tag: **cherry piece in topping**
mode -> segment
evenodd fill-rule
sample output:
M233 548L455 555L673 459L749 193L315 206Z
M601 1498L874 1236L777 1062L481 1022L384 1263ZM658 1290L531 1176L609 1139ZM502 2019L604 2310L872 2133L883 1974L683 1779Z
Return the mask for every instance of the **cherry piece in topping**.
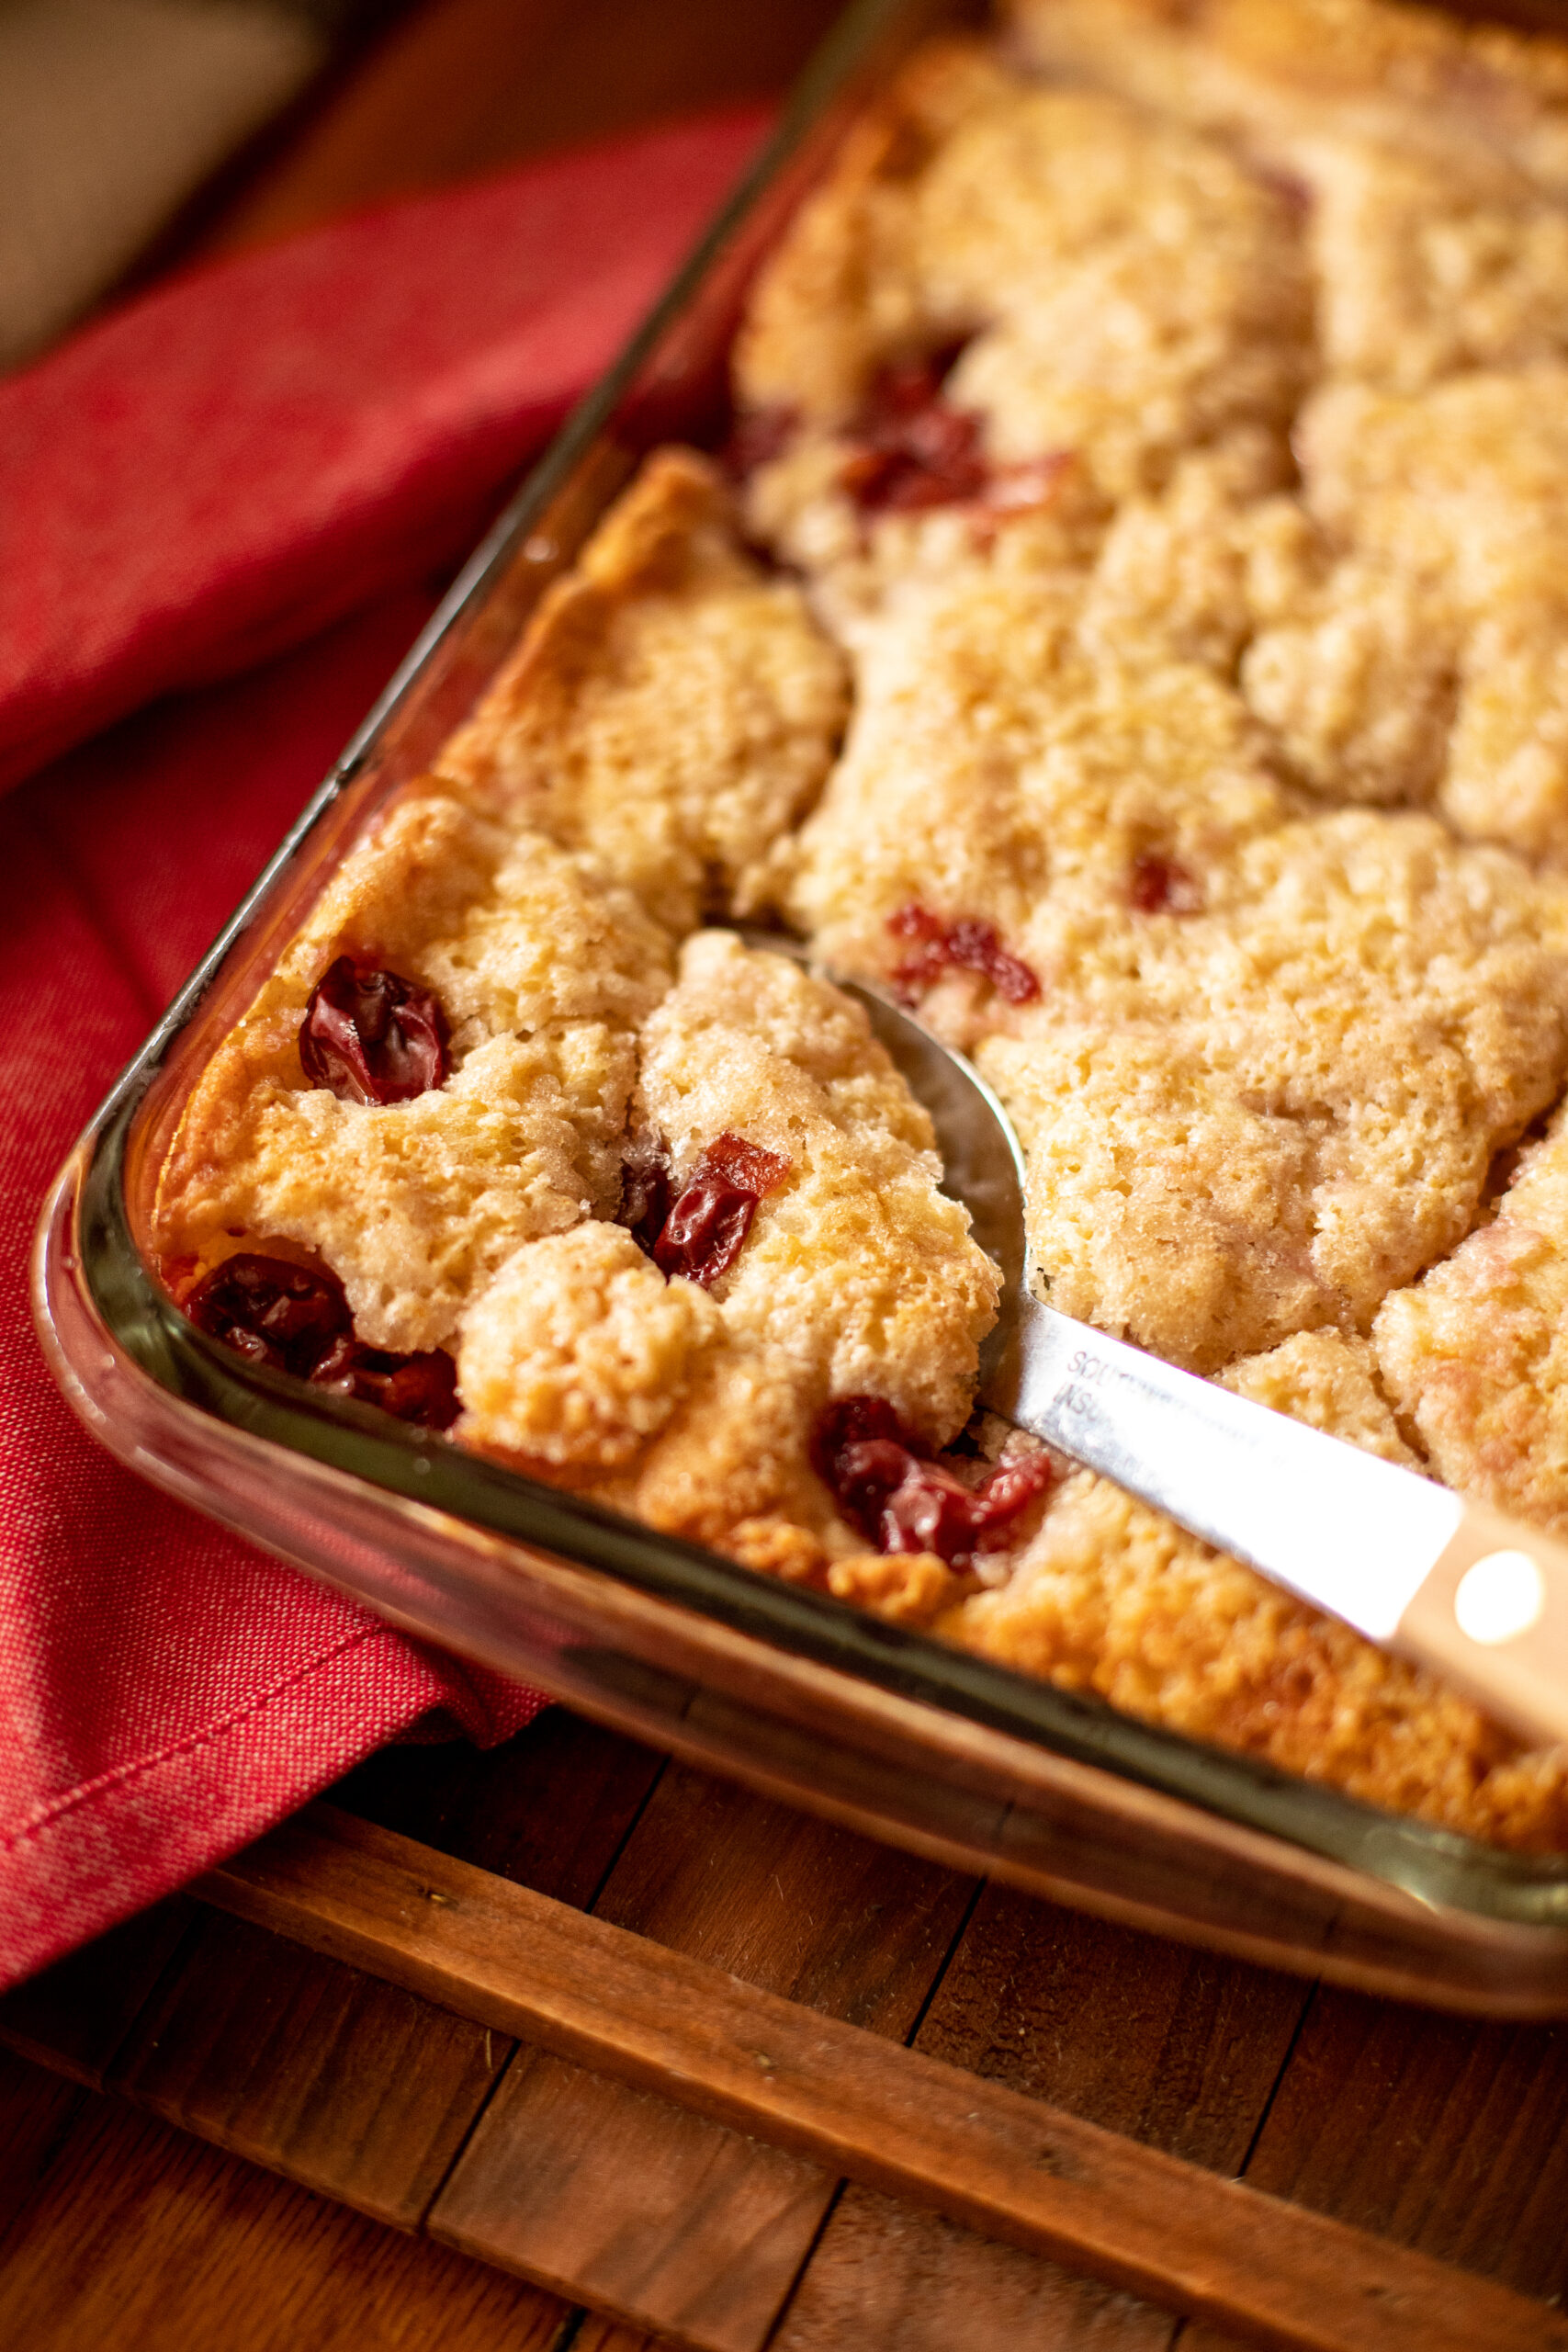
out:
M732 1267L747 1238L758 1200L778 1184L788 1171L789 1161L727 1132L707 1147L668 1216L652 1250L653 1261L667 1276L682 1275L708 1288Z
M244 1252L230 1257L199 1283L184 1302L185 1312L199 1329L253 1363L299 1375L309 1375L339 1339L351 1331L351 1317L341 1282L325 1268L310 1268L259 1253Z
M310 1083L329 1088L340 1100L383 1105L410 1101L443 1083L448 1072L446 1022L438 1000L401 977L344 955L336 959L312 990L298 1037L301 1062Z
M1134 859L1128 888L1129 904L1136 910L1146 913L1168 911L1178 915L1201 911L1203 902L1201 885L1179 861L1151 853L1141 853Z
M438 1430L447 1429L459 1412L454 1359L443 1350L405 1353L379 1351L345 1334L339 1337L309 1375L312 1384L376 1406L406 1422Z
M884 1554L931 1553L959 1567L1003 1540L1006 1529L1028 1505L1048 1490L1053 1476L1047 1457L1034 1454L994 1469L977 1488L968 1488L934 1461L885 1399L862 1395L834 1401L819 1415L811 1447L813 1466L827 1484L846 1518Z
M651 1257L669 1215L673 1199L672 1173L666 1152L649 1136L641 1136L632 1141L623 1159L620 1200L615 1221L629 1231L644 1252Z
M1032 967L1003 946L995 925L978 919L964 917L949 922L919 903L910 903L888 918L888 928L896 937L909 943L912 952L895 967L892 978L900 989L913 996L935 982L946 968L963 968L979 973L1008 1002L1023 1003L1036 1000L1042 986Z
M928 408L870 431L842 466L840 483L864 513L912 513L978 498L987 481L987 466L977 448L980 423L978 416L934 402Z
M777 1187L787 1174L790 1163L787 1158L769 1151L727 1131L705 1148L695 1174L716 1173L759 1199Z
M877 376L854 438L856 446L840 470L841 485L865 513L914 512L976 499L986 490L990 469L978 447L981 421L977 414L950 407L942 398L942 383L963 346L958 343L923 360L887 367Z

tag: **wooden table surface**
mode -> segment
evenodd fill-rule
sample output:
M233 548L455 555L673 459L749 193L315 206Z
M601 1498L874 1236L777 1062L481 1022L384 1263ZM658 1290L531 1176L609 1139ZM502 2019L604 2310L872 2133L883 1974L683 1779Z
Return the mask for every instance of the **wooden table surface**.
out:
M690 2117L634 2116L630 2093L236 1919L182 1902L140 1922L0 2007L0 2344L41 2352L376 2352L439 2344L442 2352L633 2352L657 2339L603 2311L649 2310L678 2335L796 2352L961 2352L1009 2343L1070 2352L1221 2352L1222 2337L1136 2300ZM1141 2142L1558 2303L1568 2280L1568 2030L1464 2023L1309 1984L1078 1917L814 1823L557 1712L489 1757L458 1746L384 1750L335 1793L349 1810L805 2005L1032 2095ZM381 197L443 184L592 133L780 85L836 8L824 0L427 0L369 49L179 224L158 265L256 243ZM513 2274L508 2266L600 2285L572 2299Z

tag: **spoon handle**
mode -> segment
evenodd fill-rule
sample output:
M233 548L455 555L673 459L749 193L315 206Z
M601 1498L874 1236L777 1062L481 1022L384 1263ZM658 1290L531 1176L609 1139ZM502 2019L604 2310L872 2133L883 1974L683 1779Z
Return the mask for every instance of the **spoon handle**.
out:
M1369 1636L1431 1668L1533 1740L1568 1741L1568 1546L1410 1472L1181 1370L1022 1295L1010 1347L984 1386L986 1405L1174 1518L1180 1525Z

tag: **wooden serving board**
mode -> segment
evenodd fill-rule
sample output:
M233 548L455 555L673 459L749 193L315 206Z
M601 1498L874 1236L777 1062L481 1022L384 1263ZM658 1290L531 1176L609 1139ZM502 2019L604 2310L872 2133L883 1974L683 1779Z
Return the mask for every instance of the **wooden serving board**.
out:
M1568 2323L1551 2303L1568 2278L1568 2033L1435 2018L1199 1954L956 1876L715 1781L556 1711L501 1752L394 1749L194 1889L0 2003L0 2040L84 2090L14 2070L9 2233L0 2244L0 2339L40 2351L189 2343L183 2269L161 2335L115 2331L160 2243L140 2204L123 2245L102 2226L107 2139L174 2126L358 2214L423 2240L423 2261L467 2313L476 2278L506 2272L531 2282L541 2346L570 2319L581 2346L632 2344L611 2322L705 2352L819 2352L841 2345L925 2352L1005 2343L1130 2352L1215 2352L1237 2343L1310 2352L1568 2352ZM498 2275L508 2346L536 2340ZM156 2137L165 2168L189 2142Z

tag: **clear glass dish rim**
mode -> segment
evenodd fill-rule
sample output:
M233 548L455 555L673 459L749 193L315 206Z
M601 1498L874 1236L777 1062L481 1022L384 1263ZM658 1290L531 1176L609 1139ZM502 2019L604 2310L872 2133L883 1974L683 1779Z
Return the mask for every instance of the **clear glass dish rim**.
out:
M1175 1799L1403 1890L1434 1909L1560 1936L1568 1924L1568 1856L1522 1855L1358 1800L1245 1755L1207 1745L817 1593L751 1570L353 1404L246 1364L206 1339L175 1306L141 1259L123 1190L127 1145L143 1099L230 956L266 908L274 889L351 782L366 768L452 633L472 616L701 293L711 271L811 131L885 45L906 43L949 11L929 0L854 0L816 56L773 134L611 367L574 410L458 577L350 744L68 1155L83 1169L76 1230L81 1279L112 1343L166 1392L217 1419L453 1519L592 1568L779 1648Z

